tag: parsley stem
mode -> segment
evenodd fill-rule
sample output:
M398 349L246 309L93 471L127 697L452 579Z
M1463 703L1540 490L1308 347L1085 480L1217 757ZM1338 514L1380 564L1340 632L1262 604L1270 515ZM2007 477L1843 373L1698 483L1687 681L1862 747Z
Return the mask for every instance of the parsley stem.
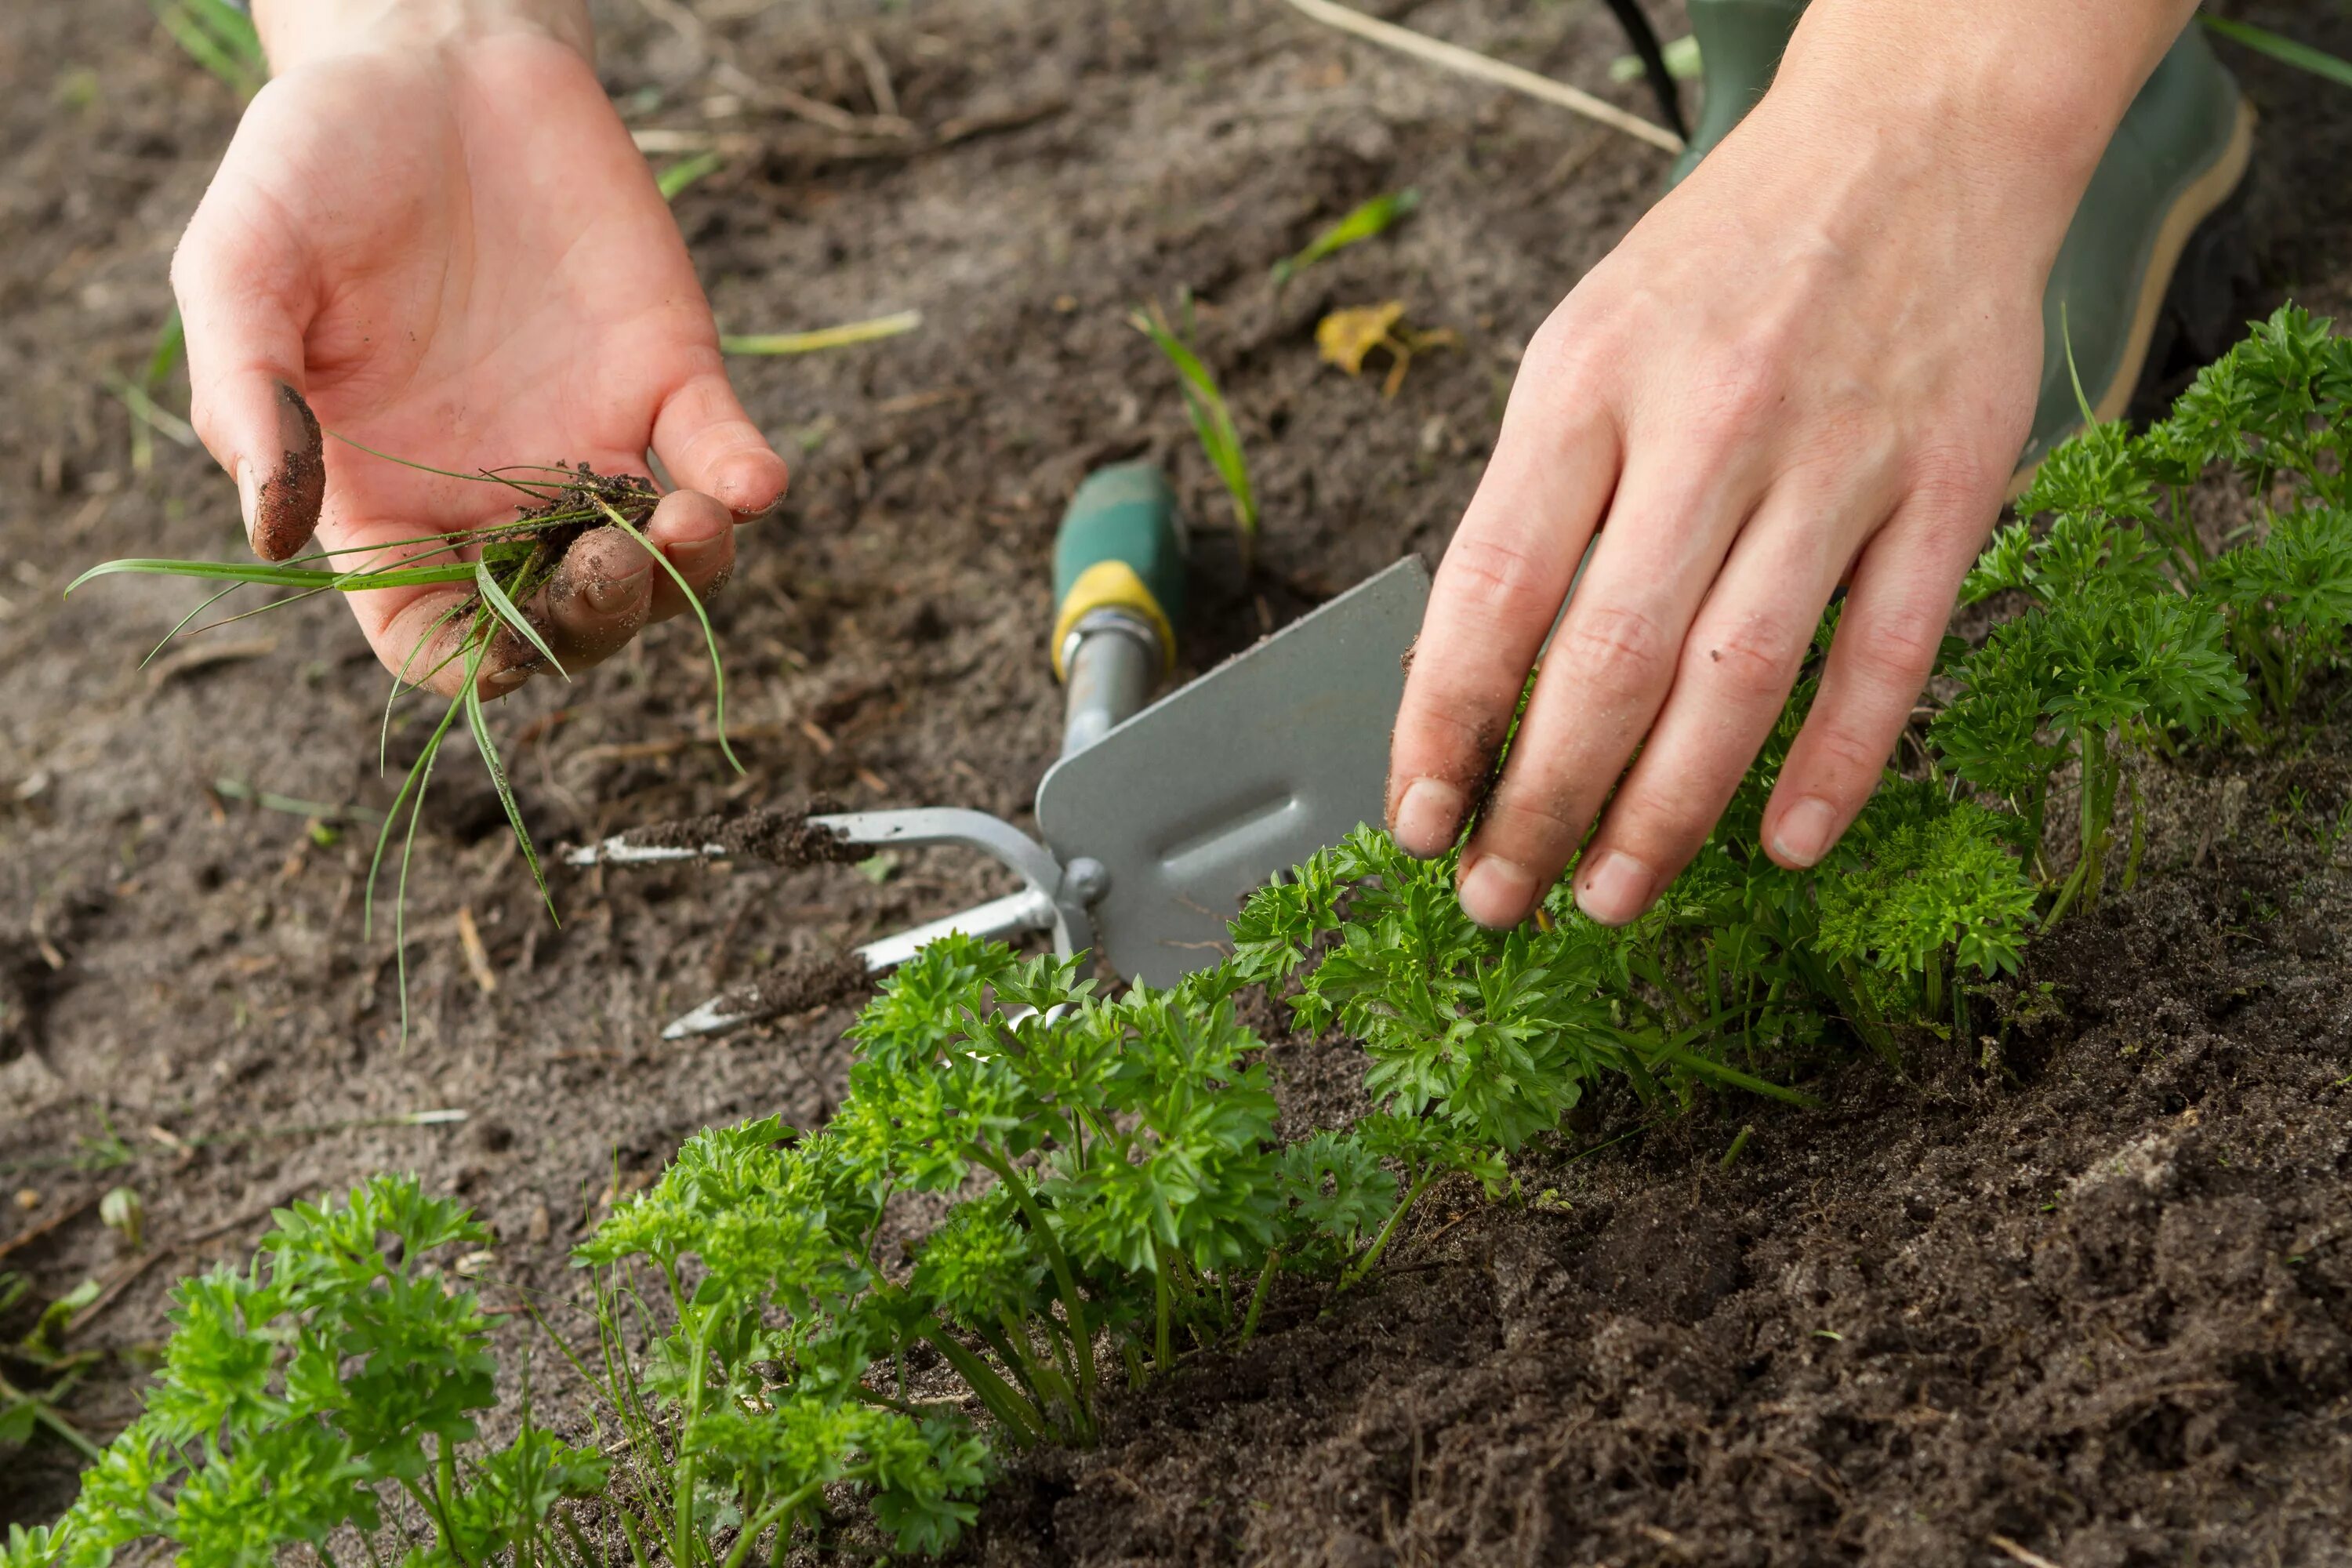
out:
M921 1331L921 1337L942 1353L1005 1430L1017 1447L1031 1447L1045 1437L1043 1420L1024 1398L981 1359L947 1331L944 1326L934 1321Z
M1246 1346L1252 1340L1256 1331L1262 1310L1282 1258L1282 1251L1278 1247L1270 1252L1256 1281L1240 1332L1238 1345Z
M1343 1292L1357 1284L1376 1266L1402 1219L1412 1208L1435 1173L1434 1163L1424 1166L1414 1174L1402 1199L1392 1211L1362 1258L1343 1275L1338 1289Z
M690 1568L694 1561L692 1533L698 1454L686 1441L701 1413L707 1386L709 1342L716 1314L701 1312L688 1342L687 1404L678 1429L680 1452L675 1485L674 1568Z
M751 1546L772 1525L788 1536L793 1521L791 1517L821 1489L822 1482L813 1481L797 1489L743 1526L725 1562L724 1568L739 1568Z
M1054 1274L1069 1323L1073 1350L1079 1366L1079 1397L1085 1408L1085 1421L1091 1426L1091 1406L1097 1385L1097 1371L1083 1303L1069 1262L1039 1204L1005 1155L992 1149L978 1149L974 1154L979 1163L997 1175L1030 1225Z

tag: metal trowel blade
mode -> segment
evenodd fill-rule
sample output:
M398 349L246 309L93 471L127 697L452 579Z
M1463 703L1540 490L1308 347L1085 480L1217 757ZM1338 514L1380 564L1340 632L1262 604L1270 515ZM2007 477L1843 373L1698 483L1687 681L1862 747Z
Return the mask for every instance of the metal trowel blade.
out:
M1090 857L1108 869L1109 890L1092 907L1099 949L1119 975L1160 986L1219 961L1229 950L1226 923L1246 895L1360 826L1382 821L1390 737L1402 693L1405 658L1421 626L1431 578L1418 557L1407 557L1112 729L1097 743L1059 762L1041 784L1034 810L1041 832L1064 867Z

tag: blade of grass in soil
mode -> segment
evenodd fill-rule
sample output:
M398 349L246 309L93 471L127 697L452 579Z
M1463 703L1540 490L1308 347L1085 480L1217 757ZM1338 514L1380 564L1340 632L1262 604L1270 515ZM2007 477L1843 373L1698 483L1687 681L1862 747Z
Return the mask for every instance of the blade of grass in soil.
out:
M151 6L162 26L189 57L244 98L251 98L268 79L267 62L254 25L244 10L226 0L151 0Z
M1189 295L1179 300L1185 329L1180 331L1157 301L1130 314L1129 323L1151 341L1176 371L1186 410L1204 454L1226 489L1232 503L1245 571L1253 560L1260 515L1240 434L1218 383L1188 341L1191 312Z
M1276 263L1271 272L1277 292L1309 267L1350 246L1381 236L1418 207L1421 198L1417 189L1411 188L1379 195L1357 206L1293 255Z
M656 175L656 185L665 202L673 201L685 190L719 168L723 161L721 154L714 150L707 150L667 165Z
M2281 62L2306 71L2347 88L2352 88L2352 62L2255 25L2209 15L2201 18L2210 30Z

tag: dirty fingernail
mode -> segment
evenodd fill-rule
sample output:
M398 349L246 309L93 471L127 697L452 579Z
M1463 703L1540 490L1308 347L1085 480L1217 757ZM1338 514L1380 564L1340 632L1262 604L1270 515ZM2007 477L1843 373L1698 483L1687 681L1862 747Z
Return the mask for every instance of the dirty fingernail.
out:
M240 499L253 547L265 560L280 561L293 556L312 538L323 506L325 475L321 428L304 398L291 386L278 384L278 453L267 476L256 474L251 457L239 463Z
M1489 929L1505 930L1525 919L1536 899L1538 888L1536 877L1517 863L1491 855L1477 859L1463 879L1458 894L1463 910L1474 922Z
M1613 850L1603 853L1579 879L1577 896L1580 908L1591 918L1604 925L1616 926L1629 923L1643 912L1650 903L1655 877L1643 863L1625 852Z
M593 577L585 586L584 595L593 608L604 614L614 614L629 608L645 592L651 568L649 561L620 575Z
M1772 847L1777 858L1795 867L1809 868L1816 864L1830 848L1836 825L1835 813L1830 803L1817 796L1803 796L1782 814L1773 836Z
M1434 778L1421 778L1409 784L1399 800L1393 815L1393 837L1408 853L1425 858L1441 854L1449 847L1459 829L1464 799L1461 790Z
M520 687L529 679L533 669L530 665L517 665L489 672L483 679L483 689L487 695L503 695Z
M236 465L236 477L239 496L240 514L249 540L255 538L255 523L258 502L258 478L250 460L240 459Z

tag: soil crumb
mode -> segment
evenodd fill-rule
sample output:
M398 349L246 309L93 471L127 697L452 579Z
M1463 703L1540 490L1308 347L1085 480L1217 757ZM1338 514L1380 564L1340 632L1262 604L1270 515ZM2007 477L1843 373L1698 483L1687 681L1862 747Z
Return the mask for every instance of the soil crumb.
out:
M651 826L624 834L624 843L641 847L696 847L716 845L728 856L761 859L789 869L821 864L846 864L863 860L872 853L868 847L850 844L837 830L817 826L810 818L838 809L832 802L815 801L808 811L790 812L758 810L747 813L713 813Z

